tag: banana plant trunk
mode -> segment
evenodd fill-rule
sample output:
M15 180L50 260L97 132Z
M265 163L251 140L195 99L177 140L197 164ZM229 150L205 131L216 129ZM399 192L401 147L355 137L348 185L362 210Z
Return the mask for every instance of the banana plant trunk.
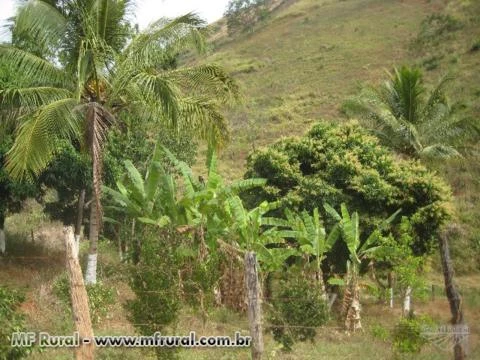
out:
M454 360L462 360L466 358L466 351L468 336L468 330L464 322L462 307L462 299L453 281L454 271L450 255L448 241L448 234L445 232L440 235L439 240L440 252L444 278L446 294L449 302L452 317L451 322L454 328L453 336L454 346Z
M343 304L343 311L345 318L345 327L348 332L355 332L362 329L361 320L360 290L358 282L357 272L354 268L353 270L347 272L348 279L347 284L344 295Z
M6 249L6 239L4 229L5 219L5 215L4 213L0 213L0 254L4 254Z
M89 251L87 258L87 263L85 275L85 282L87 285L92 284L96 284L97 280L97 248L99 232L98 214L97 203L94 199L91 204L90 211L89 237L90 244Z
M326 292L326 288L323 276L323 273L321 269L319 268L316 273L316 279L319 289L320 287L321 295L322 299L326 302L328 301L327 293Z
M248 312L248 316L250 328L251 342L252 340L251 351L253 360L261 360L264 348L263 340L262 325L261 293L261 286L258 275L258 265L255 252L250 251L245 252L245 283L247 294Z

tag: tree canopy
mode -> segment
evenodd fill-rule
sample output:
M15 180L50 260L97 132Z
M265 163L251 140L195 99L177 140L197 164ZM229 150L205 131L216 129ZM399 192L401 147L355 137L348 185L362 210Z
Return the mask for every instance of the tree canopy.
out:
M418 254L429 251L441 224L449 217L448 203L450 198L450 191L445 183L417 161L404 160L394 155L356 122L343 125L318 123L303 138L286 138L266 148L251 153L248 158L245 178L258 177L268 179L265 187L254 189L243 195L251 205L263 201L281 201L284 208L289 207L294 209L311 211L315 208L323 209L322 204L327 203L338 209L343 202L348 208L362 213L362 226L367 234L383 220L401 208L401 215L411 219L415 235L413 247ZM321 217L328 219L324 212Z

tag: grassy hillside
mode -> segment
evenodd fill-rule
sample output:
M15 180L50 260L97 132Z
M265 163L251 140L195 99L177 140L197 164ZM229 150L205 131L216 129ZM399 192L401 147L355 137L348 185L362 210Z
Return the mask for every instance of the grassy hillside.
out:
M468 52L473 44L480 39L480 25L473 15L478 8L474 1L419 1L413 0L395 1L373 0L299 0L288 3L272 13L270 17L250 32L228 37L221 23L215 25L218 34L214 36L213 51L207 60L217 62L229 69L243 87L244 102L229 112L232 131L232 141L223 155L223 170L226 175L234 177L242 174L244 159L253 146L269 144L279 137L300 134L304 132L314 120L323 119L338 121L342 116L339 111L342 101L348 96L355 92L357 84L367 81L374 83L381 81L394 65L415 64L431 66L433 61L437 67L426 74L428 80L435 81L447 70L454 70L459 78L451 94L461 94L462 98L471 102L480 96L478 66L480 62L480 52ZM450 13L459 19L463 26L439 46L412 46L420 30L422 21L431 13ZM479 105L475 105L476 114L480 113Z
M247 32L228 37L223 21L212 26L214 30L212 50L207 59L224 65L237 79L243 91L243 103L228 111L233 138L222 154L221 169L224 175L231 178L237 178L243 175L246 156L254 148L270 144L282 137L302 134L317 120L346 121L341 111L342 102L357 91L358 86L364 83L377 84L386 78L386 71L403 64L416 65L423 69L426 82L433 87L444 74L450 73L455 76L448 93L452 100L463 103L463 115L480 118L480 2L460 0L408 0L396 1L374 0L298 0L288 1L271 13L270 17ZM451 183L455 198L458 220L465 233L454 248L454 254L457 258L469 260L457 262L459 271L468 272L478 267L479 257L471 255L480 253L479 221L480 209L475 205L478 201L480 170L475 156L433 167Z

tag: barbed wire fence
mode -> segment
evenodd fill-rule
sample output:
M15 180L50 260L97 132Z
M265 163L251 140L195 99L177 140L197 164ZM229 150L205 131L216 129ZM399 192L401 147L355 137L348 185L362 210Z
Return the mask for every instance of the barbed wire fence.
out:
M317 331L321 334L328 333L345 333L345 327L336 325L308 326L300 324L276 324L263 320L262 325L265 331L269 331L273 328L294 329L308 329ZM10 256L8 253L0 258L0 264L7 263L13 264L43 261L48 262L55 258L62 256L62 251L52 251L50 255L24 256ZM104 329L116 327L121 328L125 328L126 322L114 319L103 318L98 326ZM283 301L287 302L305 300L301 297L286 297L272 296L266 297L262 296L261 300L262 306L266 303L269 304L273 301ZM205 324L201 324L199 329L191 329L191 331L203 331L208 326L218 328L225 328L229 323L218 321L208 317ZM431 294L428 301L434 301L443 297L447 300L442 288L435 284L430 284ZM231 330L239 331L246 334L249 334L249 322L236 320ZM398 325L381 325L382 328L388 331L392 331L399 328L414 329L414 325L407 323L403 323ZM172 324L150 323L142 323L128 322L128 326L157 326L162 329L166 327L170 328ZM438 336L433 336L429 341L433 344L439 341L444 341L445 335L438 332ZM137 292L162 295L162 291L148 290L137 290ZM394 297L397 309L401 304L402 297L399 294L395 294ZM198 320L198 316L182 316L181 321L186 322L188 319L193 320ZM378 305L383 305L386 311L392 310L385 300L385 303L377 302ZM190 321L189 324L194 325L195 321ZM8 345L0 344L0 346L10 346ZM433 330L433 334L437 333Z

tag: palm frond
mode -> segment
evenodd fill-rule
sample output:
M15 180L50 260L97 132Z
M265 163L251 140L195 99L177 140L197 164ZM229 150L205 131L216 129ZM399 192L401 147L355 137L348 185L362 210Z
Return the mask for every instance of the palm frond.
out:
M133 97L140 97L141 100L154 111L157 107L156 113L168 122L171 127L176 127L180 113L179 102L180 93L175 83L167 76L161 72L151 72L141 71L128 80L124 78L124 81L128 81L128 87L127 89Z
M72 97L72 93L67 89L45 86L38 86L40 87L20 88L11 88L0 89L0 108L15 109L23 110L21 112L26 112L34 110L40 107L59 100Z
M47 61L28 52L8 45L0 44L0 64L4 64L14 69L18 73L31 81L29 82L35 86L39 84L43 86L60 86L69 84L69 80L65 72L60 68Z
M449 75L443 76L439 83L430 93L423 110L423 119L427 120L432 117L431 111L435 111L435 107L440 104L448 105L448 101L445 94L445 88L448 84L450 82L454 79L452 75L448 74Z
M213 101L190 97L180 99L179 104L182 122L178 124L180 127L197 135L200 139L205 140L210 144L215 146L220 147L229 139L229 132L226 120L224 116L220 112L217 105Z
M80 133L80 125L81 119L79 113L75 111L76 99L65 98L40 107L35 114L21 125L12 148L8 153L7 160L7 171L15 178L22 178L36 175L45 168L52 157L56 144L56 139L74 137L78 137Z
M163 59L162 55L168 52L180 52L189 49L192 45L199 51L205 50L205 41L200 29L206 25L205 21L192 12L172 20L164 18L159 19L151 24L143 31L133 38L131 42L124 51L125 61L150 66L160 65Z
M12 30L17 37L26 34L31 37L35 41L47 47L51 46L55 47L64 36L67 28L67 20L63 14L56 8L45 1L33 0L29 0L19 7L15 19L14 26Z
M420 156L425 158L444 159L455 157L460 157L462 156L454 147L446 145L440 144L434 144L423 148L421 152L420 151Z
M399 69L395 68L395 74L393 75L388 83L387 89L393 96L390 106L394 111L397 118L402 117L412 124L416 124L420 118L421 100L420 96L424 91L422 84L422 75L420 69L404 66Z
M238 99L239 95L239 88L237 83L225 72L223 68L215 64L208 64L192 67L185 67L175 70L170 71L169 76L177 82L182 87L197 94L204 95L209 94L216 99L220 101L225 102Z

